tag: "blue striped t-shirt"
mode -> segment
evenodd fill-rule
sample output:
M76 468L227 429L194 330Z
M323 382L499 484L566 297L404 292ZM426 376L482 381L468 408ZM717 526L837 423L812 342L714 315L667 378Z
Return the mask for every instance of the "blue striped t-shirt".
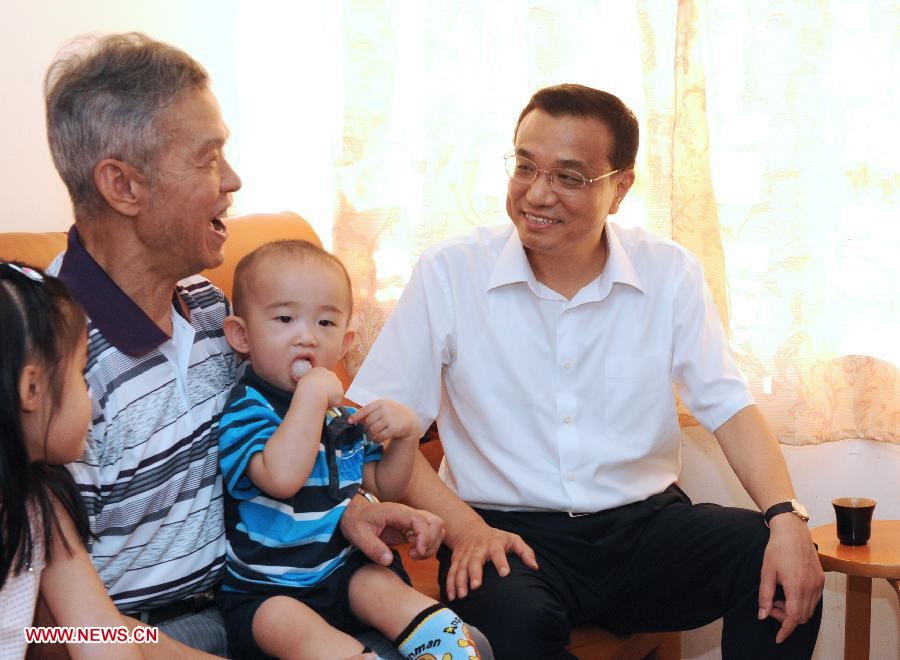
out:
M231 393L219 424L219 457L225 490L226 572L223 590L247 593L267 593L289 587L303 588L317 584L345 562L348 555L357 550L345 540L339 529L340 518L349 501L361 483L364 463L380 460L383 447L368 441L361 426L347 424L346 419L356 411L351 408L339 408L340 416L330 410L326 413L317 456L307 482L292 498L276 499L254 485L245 471L254 453L263 451L266 442L279 426L291 403L292 393L281 390L263 381L249 367Z

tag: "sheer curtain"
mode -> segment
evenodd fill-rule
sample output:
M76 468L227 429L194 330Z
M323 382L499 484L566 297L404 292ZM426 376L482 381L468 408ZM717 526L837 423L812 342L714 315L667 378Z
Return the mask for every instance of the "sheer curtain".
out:
M691 249L724 262L724 274L708 275L711 285L729 302L728 315L734 350L754 393L784 443L801 444L860 437L900 443L900 353L898 311L900 304L900 232L898 228L897 54L900 8L896 2L845 3L837 1L810 3L789 2L681 3L678 36L700 42L686 54L703 70L715 216L701 218L691 235L704 234L703 249L686 242ZM676 227L672 237L683 240Z
M642 133L636 183L615 220L673 237L700 257L734 350L756 398L783 442L801 444L856 437L900 443L899 327L900 233L897 228L898 144L896 133L898 5L895 1L744 2L682 1L487 2L470 0L378 3L359 1L343 3L334 53L323 55L325 67L340 63L343 105L335 159L333 247L349 266L356 290L360 344L348 360L351 371L357 367L400 294L420 251L441 238L469 231L473 225L506 223L503 154L510 149L516 116L535 88L560 82L579 82L617 93L639 115Z

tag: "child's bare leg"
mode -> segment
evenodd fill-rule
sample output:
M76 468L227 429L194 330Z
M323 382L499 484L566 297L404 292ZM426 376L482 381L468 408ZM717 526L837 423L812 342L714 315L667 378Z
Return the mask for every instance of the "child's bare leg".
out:
M350 607L355 616L364 623L378 630L390 640L395 639L422 610L436 604L434 600L417 591L403 582L395 573L381 566L371 564L362 567L351 576L349 587Z
M254 641L266 654L283 659L331 660L353 656L361 653L363 649L359 641L331 626L313 610L295 599L285 596L276 596L266 600L259 608L253 618L252 627Z
M477 643L470 635L468 628L454 612L407 585L395 574L381 566L370 564L358 569L351 578L349 588L351 610L362 622L377 629L394 643L401 655L411 657L419 657L423 651L428 651L436 657L457 660L463 658L475 660L480 657Z

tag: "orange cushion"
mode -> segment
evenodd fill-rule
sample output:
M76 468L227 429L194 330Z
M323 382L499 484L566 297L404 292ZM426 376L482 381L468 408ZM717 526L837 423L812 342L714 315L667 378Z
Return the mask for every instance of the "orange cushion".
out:
M234 271L241 258L260 245L274 240L291 239L300 239L309 241L321 247L321 241L307 221L291 211L273 214L256 214L236 217L226 220L229 236L225 244L225 260L219 267L202 272L205 276L231 297Z
M7 232L0 234L0 259L7 261L20 261L30 265L45 269L56 255L63 251L66 246L66 232L56 232L35 233L27 232Z

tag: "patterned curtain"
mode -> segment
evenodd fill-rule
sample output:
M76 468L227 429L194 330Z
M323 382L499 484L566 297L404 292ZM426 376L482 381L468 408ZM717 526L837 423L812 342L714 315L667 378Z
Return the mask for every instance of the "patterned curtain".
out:
M636 182L615 221L645 227L682 243L700 258L734 350L754 394L783 443L804 444L848 438L866 438L900 443L900 294L900 232L897 221L900 150L896 131L900 8L895 0L849 3L838 0L801 1L623 0L568 2L484 2L480 0L385 2L350 0L343 4L340 19L343 94L342 139L336 158L337 200L333 228L333 249L347 264L354 281L360 342L347 364L354 372L398 298L421 251L441 238L467 232L473 225L505 223L503 155L511 148L514 120L534 89L559 82L579 82L617 93L640 117L642 134Z

